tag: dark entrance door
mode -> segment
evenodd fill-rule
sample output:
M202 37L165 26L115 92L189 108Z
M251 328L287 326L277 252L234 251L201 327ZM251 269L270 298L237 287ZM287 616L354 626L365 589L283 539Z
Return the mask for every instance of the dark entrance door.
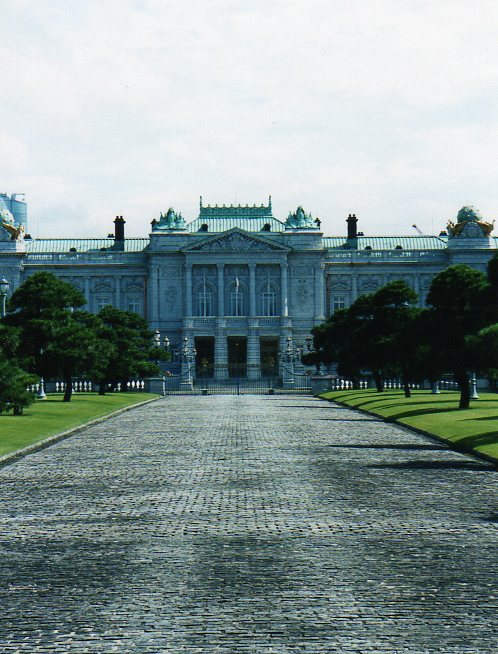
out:
M278 375L279 353L279 339L275 337L262 337L260 340L260 363L261 377L264 379L275 379Z
M227 337L227 343L228 365L229 378L236 379L245 378L247 374L247 337Z
M196 361L195 371L196 373L196 378L205 379L214 377L214 351L215 341L214 337L195 337Z

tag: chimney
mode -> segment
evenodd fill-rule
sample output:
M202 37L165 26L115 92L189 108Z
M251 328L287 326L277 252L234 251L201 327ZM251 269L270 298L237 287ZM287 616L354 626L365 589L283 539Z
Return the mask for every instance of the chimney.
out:
M351 239L356 239L358 234L357 233L357 224L358 220L355 214L349 214L347 221L347 236L348 240Z
M116 216L115 221L114 219L115 229L115 240L118 241L124 241L124 226L126 221L124 220L122 216Z

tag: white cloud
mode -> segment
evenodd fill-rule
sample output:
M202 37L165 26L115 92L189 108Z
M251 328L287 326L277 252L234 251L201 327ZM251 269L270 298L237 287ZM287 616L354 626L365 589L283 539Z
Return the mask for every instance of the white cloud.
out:
M0 10L3 37L0 46L3 100L0 106L0 136L2 189L27 192L31 219L38 223L40 235L66 234L99 235L109 232L114 214L126 215L128 234L145 235L151 219L171 204L194 219L200 193L211 202L261 203L271 192L279 217L300 202L320 217L327 233L343 233L345 216L355 210L367 232L408 231L414 221L438 228L466 202L473 201L490 218L498 213L493 172L496 168L498 7L494 1L357 0L290 0L284 1L192 0L188 3L157 0L76 0L69 5L58 0L3 0Z

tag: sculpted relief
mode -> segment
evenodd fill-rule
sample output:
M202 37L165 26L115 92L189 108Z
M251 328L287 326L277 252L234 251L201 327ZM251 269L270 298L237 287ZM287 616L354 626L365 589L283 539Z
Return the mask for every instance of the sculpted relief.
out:
M211 240L205 243L192 248L191 251L214 252L265 252L273 250L279 251L283 250L279 245L263 242L237 232L222 237Z
M165 292L165 299L166 309L170 312L174 312L176 308L177 304L177 297L178 293L176 288L172 286L167 286Z

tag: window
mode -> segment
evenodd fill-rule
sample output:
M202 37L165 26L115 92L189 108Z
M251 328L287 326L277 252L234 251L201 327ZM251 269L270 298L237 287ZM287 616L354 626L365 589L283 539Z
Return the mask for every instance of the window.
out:
M229 315L234 316L240 316L244 315L244 294L239 288L235 288L234 290L229 293Z
M202 289L197 295L197 315L205 317L214 315L213 310L213 292Z
M141 302L137 299L129 299L127 305L127 310L133 312L141 314Z
M276 299L276 295L274 291L270 290L265 290L260 294L261 306L261 316L277 316Z
M339 296L334 296L332 300L332 313L334 313L339 310L346 308L346 300L345 296Z
M97 296L96 301L96 311L98 312L102 310L105 306L111 305L111 303L110 296L105 296L101 295L103 296Z

